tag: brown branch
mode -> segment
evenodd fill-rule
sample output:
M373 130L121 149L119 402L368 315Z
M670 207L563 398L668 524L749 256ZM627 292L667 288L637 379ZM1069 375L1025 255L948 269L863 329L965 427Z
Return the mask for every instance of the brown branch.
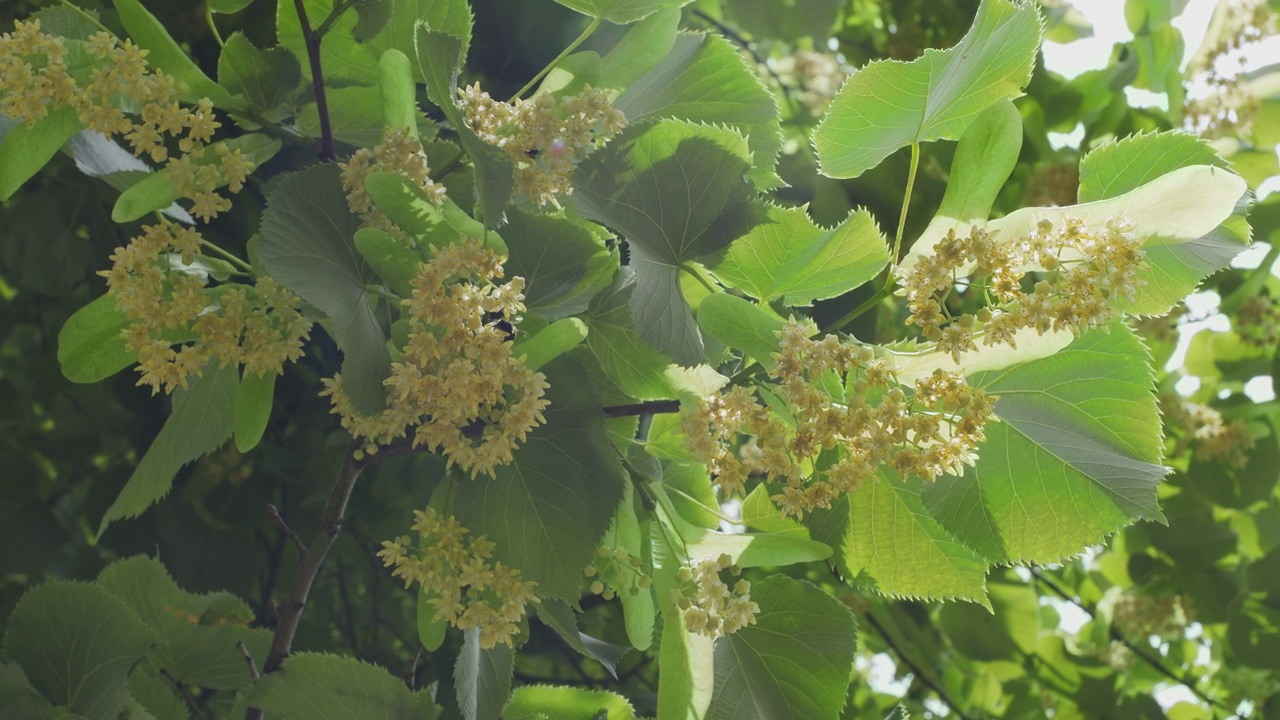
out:
M680 400L657 400L628 405L610 406L602 408L602 412L609 418L657 414L666 414L679 412L681 407Z
M167 669L162 667L159 672L174 688L179 693L191 714L197 720L205 720L205 715L185 684L174 677Z
M315 96L321 134L320 159L326 163L337 159L321 64L320 49L322 35L313 31L306 13L303 0L294 0L294 4L299 20L301 32L307 52L309 64L313 78L313 89ZM326 19L326 24L332 22ZM335 12L339 9L335 6Z
M255 682L261 678L255 661L247 647L243 641L238 641L237 645L244 657L252 677Z
M268 504L267 509L267 514L281 532L294 544L302 558L307 555L307 549L297 534L285 523L276 506L272 504Z
M361 472L361 468L353 457L357 446L353 443L346 452L342 467L324 508L320 526L308 552L302 557L285 603L280 612L280 620L277 626L269 654L263 668L263 673L270 673L278 670L289 653L311 589L327 554L341 530L348 502L355 484ZM245 714L246 720L261 720L263 713L261 709L251 708Z
M915 677L936 694L943 703L947 705L960 720L971 720L957 704L956 704L933 678L928 674L908 655L900 648L887 631L871 613L867 612L863 616L877 632L896 656L906 664Z

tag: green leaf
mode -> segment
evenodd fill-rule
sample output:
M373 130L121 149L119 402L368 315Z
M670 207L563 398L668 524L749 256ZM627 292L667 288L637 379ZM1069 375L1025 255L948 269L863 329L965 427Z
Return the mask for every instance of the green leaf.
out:
M608 20L612 23L622 25L639 21L658 11L682 7L692 0L555 0L559 4L591 17Z
M1001 101L992 105L978 116L959 139L951 166L946 190L936 215L963 220L986 220L998 195L1015 168L1022 145L1023 120L1011 101Z
M270 418L274 396L274 390L277 374L272 371L261 374L247 373L242 377L236 394L235 407L234 441L239 452L246 453L255 448L262 438Z
M101 28L95 23L99 20L99 14L96 10L77 7L73 9L67 6L55 5L45 7L31 14L30 19L38 19L41 24L41 31L46 34L61 37L67 40L77 40L86 41Z
M357 0L353 8L358 16L358 20L352 31L356 39L362 42L367 42L382 32L390 20L395 3L391 0Z
M218 75L220 83L230 92L240 94L263 119L274 122L282 120L291 113L303 80L302 72L297 58L285 48L276 47L260 51L238 30L228 38L218 59Z
M507 248L500 237L469 216L448 197L438 208L417 185L401 174L393 172L375 172L366 177L365 189L376 205L388 218L423 247L430 246L441 247L458 242L462 238L484 239L487 245L500 254L507 254Z
M508 277L520 276L525 278L525 305L531 311L561 307L578 313L586 309L592 293L610 280L617 268L617 256L605 246L604 241L581 223L566 218L528 213L513 207L507 210L507 223L501 231L509 254L504 266Z
M498 720L510 695L513 669L513 650L501 643L489 650L481 649L479 639L479 628L465 631L463 644L455 665L454 675L458 704L464 720Z
M617 583L612 577L603 577L604 581L615 590L623 605L625 630L632 647L642 651L647 650L653 643L657 612L652 589L634 584L634 577L627 583ZM637 516L634 487L628 475L622 498L604 540L605 546L625 549L636 562L641 563L648 561L648 547ZM643 455L634 445L631 452ZM632 587L638 591L632 594Z
M95 585L59 581L35 587L24 594L8 619L3 646L6 657L21 666L30 682L44 697L78 715L93 720L112 720L119 715L118 703L123 699L128 673L153 643L152 633L119 600Z
M743 499L740 511L742 524L761 532L809 539L809 531L804 526L792 519L783 515L776 505L772 502L767 485L760 483Z
M216 361L212 361L187 392L175 396L172 413L124 487L103 518L98 531L99 539L111 522L136 516L169 492L175 474L186 464L218 448L234 432L234 404L239 378L234 366L224 368Z
M806 211L807 207L785 208L769 205L766 209L766 220L732 243L724 258L714 269L716 276L765 302L781 299L786 306L810 305L812 301L836 297L873 279L889 261L887 245L873 217L866 209L857 210L835 228L825 229L814 224Z
M279 672L264 675L247 693L247 703L283 720L419 720L423 715L418 701L403 682L382 668L348 657L306 652L291 654Z
M238 108L243 106L231 94L208 77L203 72L170 35L161 22L143 6L140 0L113 0L120 21L134 42L148 51L147 62L153 70L161 71L173 77L179 98L192 103L201 98L207 98L220 108Z
M922 57L910 62L878 61L859 69L838 92L813 138L823 174L837 178L856 177L877 165L896 150L915 143L940 139L957 140L976 117L993 103L1018 97L1030 78L1041 39L1041 21L1035 6L1003 0L982 0L970 31L954 47L946 50L927 49Z
M574 358L562 358L543 369L551 386L547 393L550 405L544 413L547 423L531 432L526 442L515 451L513 462L498 468L495 477L481 477L458 483L453 509L459 521L475 535L485 535L496 544L494 558L522 572L522 579L537 582L535 593L543 597L578 598L582 575L621 498L625 480L614 449L607 435L594 391L580 379L586 374Z
M32 720L54 720L61 715L50 702L36 691L31 685L20 667L11 663L2 663L0 667L0 713L4 713L6 717L25 718Z
M227 14L235 13L249 6L255 0L208 0L209 7L214 13Z
M443 644L448 626L447 622L444 618L436 619L436 611L431 601L435 594L428 591L421 585L416 606L416 622L419 639L424 649L430 652L435 652Z
M121 332L129 326L129 320L117 310L115 298L109 295L102 295L76 311L63 326L58 337L58 360L63 374L68 380L78 383L96 383L125 369L137 361L136 353L127 350Z
M1121 322L1086 334L1057 354L1000 371L980 372L969 381L998 397L995 410L1000 422L987 425L987 442L979 448L979 461L962 478L944 477L925 488L924 498L932 514L957 538L996 562L1056 562L1137 519L1164 521L1156 500L1156 489L1167 470L1161 466L1162 444L1149 355L1139 340Z
M575 611L565 600L552 598L541 600L537 606L537 616L572 648L584 656L597 661L616 679L617 675L617 663L630 648L608 643L580 632Z
M112 209L111 219L118 223L132 222L158 210L165 209L184 196L175 182L169 169L165 168L157 172L150 174L121 193ZM192 157L192 166L221 165L222 157L217 150L221 146L231 151L240 150L256 167L271 158L281 149L281 141L262 134L249 134L221 141L208 145L197 157ZM227 183L221 179L216 187L222 187Z
M751 585L751 599L761 607L755 623L722 638L715 646L715 691L708 717L714 720L759 720L764 719L837 717L843 707L857 645L857 635L853 615L842 603L810 582L773 575Z
M986 605L985 578L988 566L987 560L953 536L929 514L921 498L921 481L911 478L906 481L883 473L848 496L847 515L834 519L847 526L837 532L845 539L841 559L851 576L863 571L874 581L876 590L888 596L939 599L959 598ZM815 538L825 535L811 528Z
M359 147L374 147L381 141L384 121L381 105L381 93L378 87L351 86L325 89L333 135L336 141ZM317 107L313 102L299 108L296 120L298 131L308 137L319 137L321 132ZM419 117L420 127L424 119Z
M680 265L716 252L748 228L744 224L753 220L746 204L749 187L743 179L750 165L745 140L734 131L667 119L628 133L582 163L575 174L574 186L580 214L618 231L631 245L636 284L630 300L633 318L642 338L680 364L695 365L704 360L703 342L679 285Z
M669 55L676 41L681 12L676 8L669 8L657 12L634 24L610 51L600 61L598 79L599 87L622 90L628 87Z
M32 126L20 122L0 138L0 201L7 200L29 179L45 166L58 150L82 129L77 113L69 104L54 109Z
M354 30L360 19L356 13L347 11L342 13L332 24L320 45L320 59L326 84L374 87L378 84L378 53L357 39ZM312 73L295 3L285 1L277 2L276 17L277 38L280 46L287 48L298 58L305 79L311 81ZM332 0L301 0L311 28L316 27L327 18L334 7ZM375 103L375 110L381 107Z
M806 37L812 38L817 46L825 45L828 38L833 37L833 29L842 3L838 0L736 0L724 6L728 18L736 26L755 38L777 39L793 43Z
M633 720L635 716L634 710L624 697L612 692L569 687L535 685L518 688L513 694L502 715L503 720L538 720L542 718L555 718L559 720Z
M826 544L799 537L768 533L723 533L689 525L675 511L668 494L662 485L654 484L650 488L665 510L669 522L684 541L684 550L688 558L718 557L722 554L729 555L733 564L743 567L782 566L823 560L831 555L832 549Z
M442 110L458 134L460 145L473 162L478 191L476 212L490 228L502 223L503 209L512 195L514 170L510 158L500 149L484 142L470 129L455 102L458 78L466 41L446 32L435 32L421 24L417 26L416 43L417 64L427 85L428 98Z
M522 358L525 364L532 370L538 370L547 363L577 347L588 335L587 325L577 318L569 317L557 321L544 328L531 337L519 341L513 344L511 351L514 357Z
M733 128L747 138L752 162L751 178L760 189L768 189L783 184L774 171L775 161L782 142L776 99L734 46L718 35L682 34L661 63L627 87L614 103L631 123L658 118L669 118Z
M245 659L237 644L242 643L261 662L266 656L273 636L269 631L249 628L254 613L243 601L226 592L197 595L183 591L157 560L143 556L136 556L110 564L98 577L98 584L123 602L156 636L157 642L153 648L155 659L171 677L182 683L219 690L234 690L252 685L252 678L245 671Z
M658 717L675 720L703 720L713 697L714 688L712 674L705 670L714 666L714 642L711 637L686 631L682 613L673 606L664 610L662 635L659 651L659 666L661 670L657 701Z
M1227 163L1221 159L1216 150L1200 137L1178 131L1134 135L1101 146L1091 151L1081 160L1078 198L1081 204L1116 197L1136 189L1172 171L1195 165L1227 167Z
M726 293L716 293L705 298L698 309L698 324L708 335L727 346L744 352L747 356L756 360L768 370L772 370L775 364L773 356L779 349L778 332L786 325L783 321L767 313L749 301Z
M394 48L384 52L379 62L380 74L379 86L381 93L383 115L385 127L393 131L408 130L410 137L418 137L416 94L411 63L407 55Z
M396 49L412 59L415 53L416 25L421 23L431 30L437 31L458 39L461 43L461 56L465 58L470 43L473 21L472 13L467 0L384 0L391 8L391 16L385 28L368 46L375 52L383 52L387 49ZM427 81L420 68L413 68L415 81L421 83Z
M377 228L365 227L356 231L354 237L354 246L364 260L390 288L403 297L409 297L412 292L411 281L416 275L423 258L414 250L409 248L403 240L396 238Z
M705 465L670 460L663 463L662 481L672 505L679 517L694 526L712 530L720 526L720 505ZM660 422L655 417L655 426ZM682 443L679 450L684 451ZM652 446L647 450L652 451Z
M641 339L633 323L629 303L635 287L635 274L628 268L623 268L618 273L612 286L599 293L591 302L588 312L583 318L589 329L587 342L605 374L626 394L639 399L655 399L673 396L675 392L667 374L671 364L670 360Z
M321 165L283 177L268 187L267 206L261 222L260 261L273 278L324 313L330 319L327 328L345 355L342 368L343 384L355 407L362 413L375 414L385 406L385 391L381 383L391 371L384 333L367 299L365 287L375 279L372 272L355 249L353 240L358 220L349 212L336 165Z

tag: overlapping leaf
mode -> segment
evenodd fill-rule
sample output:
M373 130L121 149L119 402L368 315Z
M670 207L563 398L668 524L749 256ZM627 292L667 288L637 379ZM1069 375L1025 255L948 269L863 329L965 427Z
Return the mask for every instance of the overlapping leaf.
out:
M1136 519L1163 521L1156 499L1156 488L1166 472L1161 462L1160 421L1152 389L1153 379L1145 347L1122 323L1085 334L1060 353L1003 370L978 373L969 380L999 398L994 411L1001 421L989 423L977 464L960 478L945 476L923 490L929 511L957 538L995 562L1055 562L1102 538Z
M463 644L455 664L454 677L459 707L465 720L499 720L502 710L510 695L513 666L513 650L502 643L488 650L481 648L479 639L480 629L474 628L466 632Z
M955 47L944 50L926 50L923 56L911 62L879 61L859 69L839 91L813 139L823 173L833 178L855 177L872 168L895 151L913 143L943 139L957 140L978 114L997 101L1018 97L1031 75L1041 37L1041 21L1034 5L1003 0L983 0L970 30Z
M358 223L348 208L336 165L322 165L289 175L275 182L268 190L268 206L262 217L259 259L274 279L326 314L329 328L343 353L343 386L357 409L367 414L376 413L386 404L382 381L390 372L390 359L385 346L385 336L366 297L365 287L376 278L355 248L353 238Z
M667 119L642 129L629 132L580 165L573 181L580 214L616 230L632 245L632 266L636 274L636 288L631 297L631 307L640 336L681 364L694 365L704 360L703 344L687 303L680 290L678 277L682 264L721 251L728 242L745 232L754 218L747 203L749 187L744 178L751 165L745 140L734 131Z
M402 681L380 667L364 663L352 658L316 653L295 653L288 658L280 671L264 676L247 694L247 703L284 720L420 720L424 718L422 701L411 692Z

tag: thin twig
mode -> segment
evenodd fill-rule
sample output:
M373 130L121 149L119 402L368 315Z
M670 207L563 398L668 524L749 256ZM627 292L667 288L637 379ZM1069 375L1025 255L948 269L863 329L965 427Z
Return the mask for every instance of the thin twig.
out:
M260 679L260 675L255 661L247 647L243 641L238 641L237 645L244 657L253 679L256 683Z
M175 678L167 669L162 667L160 673L174 688L179 693L191 714L197 720L205 720L206 716L185 684Z
M286 537L294 544L298 551L301 558L307 556L307 548L302 542L300 538L285 522L275 505L268 503L267 510L268 516L282 533Z
M346 509L354 486L361 472L361 466L356 463L354 456L357 445L353 443L348 447L343 463L325 506L320 525L307 553L302 557L285 603L281 609L280 618L267 659L263 667L263 673L270 673L278 670L289 653L312 587L326 556L341 530ZM251 708L245 714L246 720L261 720L263 713L261 709Z
M895 655L904 662L915 676L942 700L960 720L972 720L948 695L934 679L928 674L908 655L900 648L887 631L879 622L872 613L868 612L863 616L882 638Z
M1215 707L1229 713L1234 712L1219 701L1207 695L1198 688L1195 680L1177 674L1166 666L1146 648L1133 642L1112 624L1108 623L1112 640L1120 642L1163 676L1187 688L1197 697ZM1097 619L1094 611L1077 598L1073 596L1037 568L1031 568L1030 571L1034 578L1041 582L1051 591L1062 599L1077 606L1092 618Z
M410 691L416 691L416 676L418 663L423 653L424 648L420 645L419 646L410 667L408 674L405 679L406 684Z
M299 20L300 28L307 52L309 64L313 78L313 88L321 133L320 159L326 163L337 159L321 64L320 47L322 36L313 31L306 13L303 0L294 0L294 4ZM339 9L335 7L335 12Z

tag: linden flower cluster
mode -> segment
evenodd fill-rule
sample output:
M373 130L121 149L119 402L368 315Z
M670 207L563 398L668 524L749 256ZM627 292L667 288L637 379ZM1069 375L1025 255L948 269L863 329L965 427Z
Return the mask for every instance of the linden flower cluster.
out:
M186 388L191 375L199 376L210 359L220 360L224 365L241 364L246 373L280 372L283 363L297 360L302 354L302 342L308 338L311 324L300 314L298 298L268 277L259 278L254 288L243 286L207 288L208 276L196 263L202 238L197 230L167 222L142 228L144 233L111 255L112 268L102 273L119 310L131 323L123 332L127 348L138 353L139 385L149 385L154 393L163 388L167 393L179 386ZM174 347L173 338L196 338L194 342Z
M540 206L551 204L559 208L558 197L571 194L573 172L579 162L622 130L626 124L626 116L611 106L605 92L587 86L580 94L557 99L545 94L526 100L517 98L512 104L496 101L477 84L456 90L467 125L485 142L503 149L515 166L514 191Z
M343 188L347 191L347 199L350 209L360 217L364 225L378 228L395 235L401 231L376 207L365 189L365 179L373 172L395 172L414 182L438 208L445 202L445 187L431 179L429 165L421 144L406 128L387 133L385 139L371 151L365 148L358 149L346 163L339 163Z
M866 345L843 342L831 334L820 340L810 339L811 326L792 320L779 332L781 351L775 354L776 396L784 402L794 424L786 423L748 389L740 386L705 399L698 408L681 415L687 446L694 458L706 463L725 496L744 492L747 476L758 472L769 482L782 484L781 493L771 496L784 515L799 517L816 508L828 508L840 494L853 492L883 464L903 475L910 473L931 481L943 473L958 474L975 461L976 446L985 439L984 428L993 410L994 400L968 384L961 374L939 370L916 381L908 394L899 386L895 372ZM743 434L755 436L745 461L731 450ZM824 466L818 459L822 452L839 448L839 459ZM842 402L829 395L832 384L847 389L848 395Z
M491 560L494 544L484 536L466 538L468 531L453 517L442 518L432 507L424 511L414 510L415 522L411 529L418 537L417 543L408 535L382 543L383 549L377 553L387 567L394 567L392 575L404 579L406 588L417 582L429 594L435 621L443 620L464 631L478 629L481 648L490 649L500 643L512 646L529 603L539 603L539 598L532 592L537 583L520 581L520 571Z
M164 73L148 70L147 52L126 39L123 43L104 31L94 34L88 42L72 41L40 32L40 20L16 21L14 32L0 36L0 112L33 125L55 108L69 104L86 127L110 138L120 134L138 156L145 153L155 162L165 162L180 191L193 202L192 214L206 221L229 208L231 202L216 191L225 184L237 193L254 165L237 150L230 151L220 145L212 156L204 150L220 124L214 117L211 101L202 98L191 109L178 105L174 78ZM82 86L67 68L68 43L82 47L98 64L89 71ZM175 139L181 154L172 157L165 136ZM137 108L136 115L128 115L122 108Z
M617 596L613 588L627 588L630 595L635 596L652 585L651 567L630 554L625 548L602 545L598 548L595 561L584 569L584 575L592 579L590 590L593 594L600 595L607 601ZM606 586L607 581L612 587Z
M1106 323L1113 316L1109 301L1113 296L1133 300L1139 283L1137 272L1146 267L1143 238L1133 233L1133 225L1125 218L1109 218L1101 228L1090 228L1079 219L1068 217L1056 226L1046 219L1026 237L1012 243L999 243L993 235L974 227L966 237L952 231L905 273L902 283L911 313L906 322L917 325L926 339L936 341L939 350L948 353L958 364L961 354L978 349L974 342L975 321L982 322L982 345L1008 344L1015 347L1015 333L1024 328L1035 328L1039 334L1066 329L1077 332ZM972 263L976 265L971 277L972 285L984 289L989 298L1006 307L999 309L984 308L976 314L950 318L942 303L957 281L957 269ZM1044 269L1045 275L1029 294L1021 287L1027 266Z
M721 571L729 570L734 577L741 572L727 553L715 558L707 557L691 564L690 568L681 568L676 575L680 587L671 589L671 601L685 613L685 624L688 631L715 638L733 633L742 628L755 623L760 607L750 599L750 583L744 579L737 580L732 589L721 579Z
M1255 295L1244 300L1237 311L1234 326L1237 334L1246 345L1262 348L1270 348L1280 341L1280 312L1271 298L1263 295Z
M1241 419L1227 423L1218 411L1205 405L1186 401L1175 395L1166 395L1161 397L1161 408L1166 426L1181 429L1181 435L1172 453L1176 455L1190 448L1198 459L1208 462L1220 462L1234 469L1243 469L1248 462L1248 454L1257 442Z
M795 96L816 117L822 114L847 77L846 69L835 54L804 49L798 49L790 56L776 61L771 58L767 63L778 72L795 80Z
M1112 606L1112 622L1126 637L1145 640L1154 634L1166 641L1183 637L1187 625L1195 619L1194 607L1190 597L1177 595L1150 596L1127 593L1117 598Z
M385 381L388 407L376 415L368 416L358 413L343 389L340 375L325 381L324 395L332 397L333 409L353 436L367 439L365 452L375 453L378 447L405 435L409 426L416 425L413 446L442 450L451 466L456 464L473 476L482 473L493 475L495 468L511 461L513 451L532 429L544 422L546 376L533 371L512 355L509 335L492 317L515 319L523 310L523 278L515 277L501 286L492 281L503 273L499 257L478 242L467 240L438 250L430 262L420 265L411 299L405 300L411 327L400 361L393 363L390 376Z
M1245 138L1252 134L1253 125L1261 105L1259 98L1248 88L1248 76L1244 71L1248 59L1244 51L1247 46L1261 41L1276 33L1276 15L1264 0L1228 0L1220 15L1224 23L1213 45L1200 52L1188 71L1195 77L1190 86L1199 90L1187 96L1183 108L1183 126L1188 130L1207 137L1215 138L1232 135Z

